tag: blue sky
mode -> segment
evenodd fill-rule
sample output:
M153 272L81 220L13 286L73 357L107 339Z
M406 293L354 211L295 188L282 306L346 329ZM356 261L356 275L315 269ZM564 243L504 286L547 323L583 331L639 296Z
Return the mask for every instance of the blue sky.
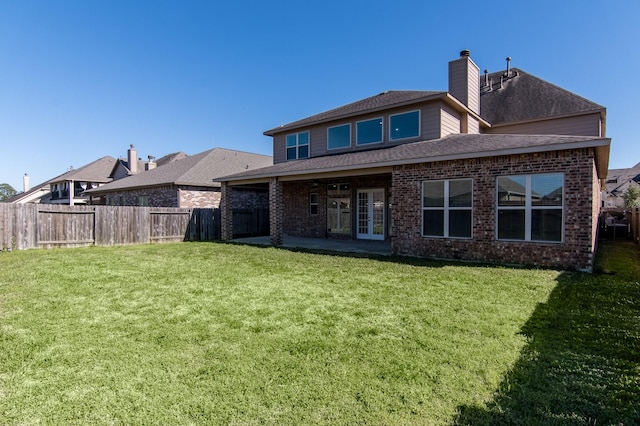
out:
M496 71L506 68L505 57L512 56L512 65L607 107L607 136L612 138L610 168L630 167L640 161L637 136L640 58L640 1L627 1L443 2L397 0L393 1L237 1L0 0L0 180L21 191L23 174L29 173L32 186L62 173L72 166L77 168L106 155L125 156L130 143L135 145L141 158L181 151L192 155L217 146L271 155L271 141L262 131L387 90L447 90L447 64L466 48L482 70Z

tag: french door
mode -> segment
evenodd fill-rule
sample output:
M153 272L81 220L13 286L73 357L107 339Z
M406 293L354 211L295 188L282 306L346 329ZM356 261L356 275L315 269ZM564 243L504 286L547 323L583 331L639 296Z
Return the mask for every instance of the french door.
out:
M385 192L383 188L375 189L361 189L357 191L357 239L363 239L385 240Z

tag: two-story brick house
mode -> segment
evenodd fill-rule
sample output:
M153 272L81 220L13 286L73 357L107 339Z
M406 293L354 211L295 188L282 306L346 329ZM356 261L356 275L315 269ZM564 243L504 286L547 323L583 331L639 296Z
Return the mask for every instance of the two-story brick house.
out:
M264 132L273 138L274 165L222 178L223 238L232 239L231 203L233 191L243 188L261 189L269 194L272 244L281 244L284 235L343 239L377 239L389 241L394 254L591 270L593 264L602 181L607 174L610 140L605 137L605 108L515 68L483 75L465 50L459 58L449 63L449 91L389 91Z

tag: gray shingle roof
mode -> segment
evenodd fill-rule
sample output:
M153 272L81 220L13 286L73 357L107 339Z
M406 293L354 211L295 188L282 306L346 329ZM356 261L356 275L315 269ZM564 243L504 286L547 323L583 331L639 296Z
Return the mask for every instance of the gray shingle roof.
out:
M557 116L573 115L579 113L603 111L604 107L573 93L516 68L512 68L511 73L512 77L504 80L502 89L500 89L500 77L505 74L506 70L489 74L489 78L493 81L492 90L487 90L483 87L481 91L481 116L494 126L502 124L529 121ZM481 85L484 86L485 77L481 76Z
M181 151L174 153L168 154L160 158L155 160L157 167L160 167L170 163L174 161L177 161L188 157L188 155Z
M75 181L82 181L104 183L112 181L110 175L117 160L110 156L106 156L79 168L68 171L46 182L47 184L72 180Z
M268 156L220 148L210 150L169 163L157 168L115 181L86 192L93 194L126 189L167 185L176 185L214 187L221 185L216 181L216 177L238 172L242 170L259 168L272 164L272 157Z
M607 191L611 193L621 193L625 192L631 179L632 180L640 184L640 162L633 167L624 169L610 169L608 172L608 179L606 185Z
M606 175L610 139L585 136L529 135L486 134L455 134L438 139L404 144L386 148L318 157L281 163L260 169L252 170L221 178L221 181L260 179L271 177L350 170L456 159L463 159L532 152L540 152L572 148L593 147L605 149L598 165L599 173Z
M264 132L265 135L271 136L276 133L302 127L330 121L352 116L358 114L363 114L376 111L433 99L446 95L446 92L430 91L387 91L322 113L321 113L278 127Z
M481 94L481 117L492 125L497 125L542 119L557 116L575 115L579 113L605 111L604 107L573 93L516 68L511 68L512 77L504 80L502 89L500 89L500 78L506 71L500 71L489 74L489 78L493 81L493 90L489 91L482 89ZM263 134L270 136L280 132L391 108L398 106L414 104L444 97L447 92L435 91L387 91L382 93L266 131ZM481 85L484 85L485 76L481 76Z

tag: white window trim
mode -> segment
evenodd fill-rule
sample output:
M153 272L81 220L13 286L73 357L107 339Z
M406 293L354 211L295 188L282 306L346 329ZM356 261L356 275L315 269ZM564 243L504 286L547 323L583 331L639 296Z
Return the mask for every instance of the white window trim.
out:
M495 224L496 240L500 241L519 242L529 242L540 243L559 244L564 242L565 230L565 177L564 173L538 173L540 174L518 175L508 175L496 177L496 211ZM562 187L563 189L562 204L558 206L533 206L532 199L532 187L531 182L532 176L547 176L550 175L560 175L562 178ZM532 226L532 210L562 210L561 225L561 238L559 241L547 240L535 240L531 238ZM499 229L498 216L500 210L522 210L525 210L525 239L505 239L498 238ZM499 206L499 189L498 178L508 178L511 177L525 177L525 206Z
M417 138L419 138L421 134L421 109L411 110L389 115L388 121L389 125L388 133L389 141L399 141ZM412 113L414 112L418 112L418 135L401 138L392 138L392 133L391 135L392 130L391 121L392 117Z
M346 124L335 125L337 126L332 126L327 128L327 151L333 150L348 149L352 147L352 136L351 131L352 131L351 127L351 123L344 123ZM332 148L328 145L330 144L329 137L329 131L332 129L342 127L344 127L347 126L349 130L349 143L348 145Z
M421 209L422 212L421 217L421 236L427 238L443 238L467 240L473 239L473 206L474 202L473 198L473 189L474 183L472 178L462 178L460 179L439 179L423 181L421 184L422 188ZM453 181L471 181L471 191L472 197L471 202L471 206L467 207L449 207L449 183ZM471 233L469 237L465 237L449 236L449 211L471 211ZM444 207L424 207L423 203L424 197L424 182L444 182ZM428 235L424 234L424 211L444 211L443 235Z
M356 124L356 146L368 146L378 144L380 144L384 142L384 118L382 117L376 117L378 118L373 118L362 120L357 121ZM379 120L381 127L380 140L381 141L364 143L364 144L357 142L359 141L358 124L361 123L371 121L376 121L374 120Z

